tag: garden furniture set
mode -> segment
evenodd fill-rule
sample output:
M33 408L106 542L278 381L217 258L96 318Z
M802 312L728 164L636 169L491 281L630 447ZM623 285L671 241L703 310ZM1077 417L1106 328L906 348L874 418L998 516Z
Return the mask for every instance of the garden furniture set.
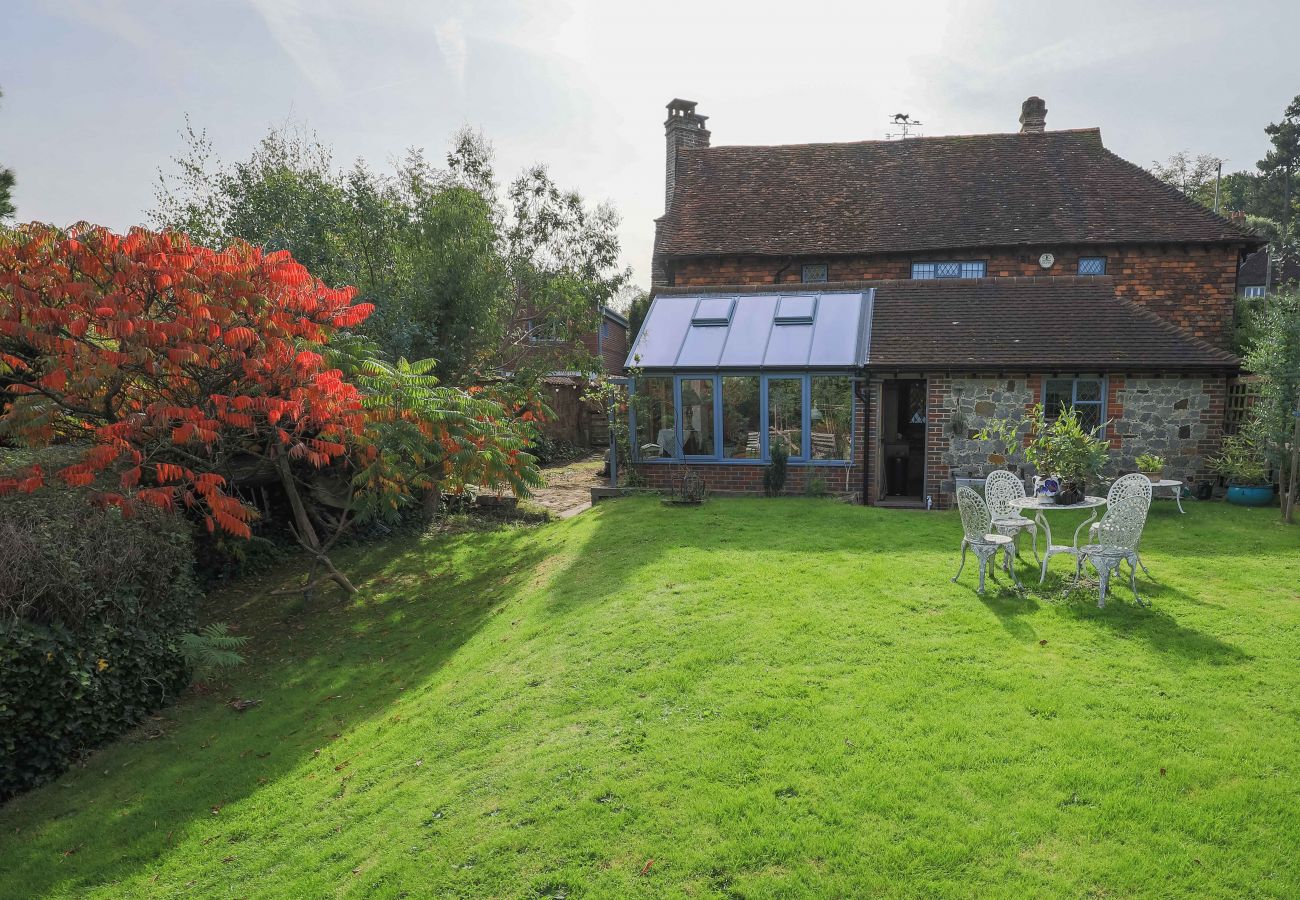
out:
M968 548L976 553L980 565L979 592L983 594L986 565L1001 549L1005 568L1019 585L1013 564L1018 555L1016 539L1022 531L1030 532L1035 559L1040 563L1040 585L1045 581L1048 563L1052 555L1069 554L1076 558L1075 584L1081 576L1084 562L1091 563L1099 576L1099 607L1104 607L1111 577L1126 560L1130 568L1129 581L1136 602L1143 604L1136 587L1136 569L1139 565L1149 575L1137 549L1155 488L1164 486L1137 472L1115 480L1106 497L1086 496L1077 503L1060 504L1045 496L1029 496L1021 479L1009 471L1001 470L991 473L985 481L985 497L965 485L956 489L963 530L961 564L952 581L956 582L963 569ZM1087 510L1090 516L1075 529L1071 544L1054 544L1048 513ZM1040 560L1037 542L1039 529L1044 534L1045 548ZM1087 528L1088 542L1081 545L1078 538ZM1107 510L1098 522L1098 510L1104 506Z

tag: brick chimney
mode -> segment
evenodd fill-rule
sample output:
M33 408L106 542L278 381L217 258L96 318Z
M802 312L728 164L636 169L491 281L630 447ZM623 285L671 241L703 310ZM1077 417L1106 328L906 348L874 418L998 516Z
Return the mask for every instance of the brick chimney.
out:
M676 164L676 156L678 148L707 148L710 143L710 132L705 127L706 116L698 115L695 111L697 105L695 101L675 99L667 104L668 116L665 125L667 151L666 158L666 194L665 211L671 206L675 186Z
M1047 111L1045 101L1036 96L1031 96L1022 103L1022 110L1019 120L1021 124L1020 133L1043 133L1045 129L1045 118Z

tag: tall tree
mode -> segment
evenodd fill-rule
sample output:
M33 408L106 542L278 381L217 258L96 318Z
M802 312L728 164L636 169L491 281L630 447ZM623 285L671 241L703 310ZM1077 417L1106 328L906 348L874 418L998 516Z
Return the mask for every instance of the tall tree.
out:
M15 183L15 177L11 169L0 166L0 220L13 217L15 210L12 200L12 193ZM0 98L4 93L0 92Z
M1294 236L1292 225L1294 197L1293 185L1295 172L1300 166L1300 94L1287 106L1280 121L1266 126L1265 131L1269 136L1272 148L1258 164L1260 172L1267 178L1275 178L1280 182L1283 201L1280 219L1281 235L1278 244L1278 255L1284 257L1291 252Z
M1164 162L1154 161L1150 169L1156 177L1179 190L1190 198L1208 207L1214 207L1216 180L1221 159L1209 154L1194 155L1185 150L1173 154Z

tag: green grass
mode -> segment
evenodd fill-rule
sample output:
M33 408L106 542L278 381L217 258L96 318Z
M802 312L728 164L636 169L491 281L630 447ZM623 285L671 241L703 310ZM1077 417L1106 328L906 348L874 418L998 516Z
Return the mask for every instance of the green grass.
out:
M975 594L972 568L953 586L959 528L955 514L873 510L821 501L713 501L696 510L626 499L552 525L433 537L353 550L346 562L370 589L352 606L330 596L305 609L266 595L275 581L246 582L214 598L210 616L253 632L248 664L218 693L188 696L141 732L92 756L85 767L0 809L0 894L29 896L642 896L944 895L949 896L1296 896L1300 891L1300 529L1278 526L1276 511L1189 503L1186 517L1157 502L1144 541L1144 558L1159 582L1139 581L1153 607L1137 609L1122 585L1102 611L1091 593L1061 591L1067 560L1056 558L1046 591ZM224 705L234 695L263 701L243 714Z

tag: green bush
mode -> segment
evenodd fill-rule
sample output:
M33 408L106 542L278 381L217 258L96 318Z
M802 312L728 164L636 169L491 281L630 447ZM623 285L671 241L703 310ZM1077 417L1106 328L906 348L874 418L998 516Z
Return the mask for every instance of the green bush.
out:
M175 698L189 680L180 635L194 628L198 595L193 574L193 550L185 522L150 510L127 519L114 509L95 508L83 494L50 489L28 496L9 496L0 501L0 801L56 777L86 751L125 732L152 711Z
M784 437L777 435L773 435L769 447L770 463L764 468L764 485L765 493L769 496L778 496L783 493L787 477L787 470L789 451Z

